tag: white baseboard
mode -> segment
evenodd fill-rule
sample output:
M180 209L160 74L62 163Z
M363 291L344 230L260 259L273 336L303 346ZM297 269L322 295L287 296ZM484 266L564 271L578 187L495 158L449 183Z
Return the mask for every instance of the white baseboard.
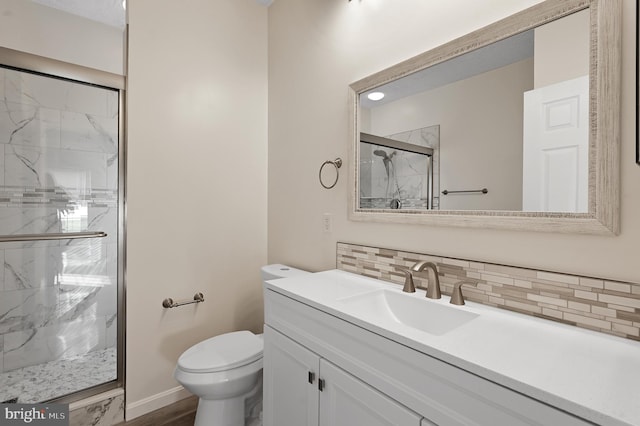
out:
M140 400L126 404L125 413L125 419L128 421L153 411L171 404L193 395L181 386L178 386L173 388Z

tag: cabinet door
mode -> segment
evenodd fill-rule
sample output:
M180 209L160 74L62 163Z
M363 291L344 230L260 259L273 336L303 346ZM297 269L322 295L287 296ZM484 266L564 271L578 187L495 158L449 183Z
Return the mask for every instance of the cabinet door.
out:
M322 358L320 364L321 378L324 382L320 394L320 426L352 426L356 425L377 426L421 426L421 417L412 411L369 386Z
M319 357L315 354L269 327L265 325L264 336L263 369L264 378L263 391L263 418L265 426L318 426L318 387Z

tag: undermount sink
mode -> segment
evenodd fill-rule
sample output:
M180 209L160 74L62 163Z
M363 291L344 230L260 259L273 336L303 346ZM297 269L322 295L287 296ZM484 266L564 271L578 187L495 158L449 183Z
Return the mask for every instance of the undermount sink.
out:
M400 324L434 335L442 335L476 318L477 314L437 303L417 294L405 294L384 289L339 299L344 307L346 312L362 318L370 320L375 323L388 322Z

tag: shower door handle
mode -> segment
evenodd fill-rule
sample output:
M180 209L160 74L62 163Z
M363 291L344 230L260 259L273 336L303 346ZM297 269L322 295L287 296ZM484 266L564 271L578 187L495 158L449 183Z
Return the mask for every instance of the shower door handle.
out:
M107 233L101 231L97 232L87 232L65 233L53 233L31 234L5 235L0 235L0 242L22 242L31 241L54 240L79 239L94 238L102 238L107 236Z

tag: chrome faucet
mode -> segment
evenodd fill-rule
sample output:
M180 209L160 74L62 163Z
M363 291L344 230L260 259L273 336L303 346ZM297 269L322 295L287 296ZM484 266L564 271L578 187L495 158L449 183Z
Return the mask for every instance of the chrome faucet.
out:
M427 288L426 297L433 299L441 299L441 292L438 272L436 264L432 262L428 261L423 261L415 264L411 269L414 272L421 272L427 269L432 270L434 277L434 281L429 283Z
M429 283L427 288L426 297L433 299L437 299L441 298L441 294L439 278L436 264L429 261L425 261L414 264L411 269L399 268L398 269L405 274L405 281L403 289L404 292L415 292L415 286L413 280L413 272L421 272L427 269L432 270L434 277L434 281Z
M470 285L477 286L477 282L471 281L461 281L456 283L455 282L450 302L451 304L458 305L464 305L465 303L463 295L461 289L462 285L466 284Z

